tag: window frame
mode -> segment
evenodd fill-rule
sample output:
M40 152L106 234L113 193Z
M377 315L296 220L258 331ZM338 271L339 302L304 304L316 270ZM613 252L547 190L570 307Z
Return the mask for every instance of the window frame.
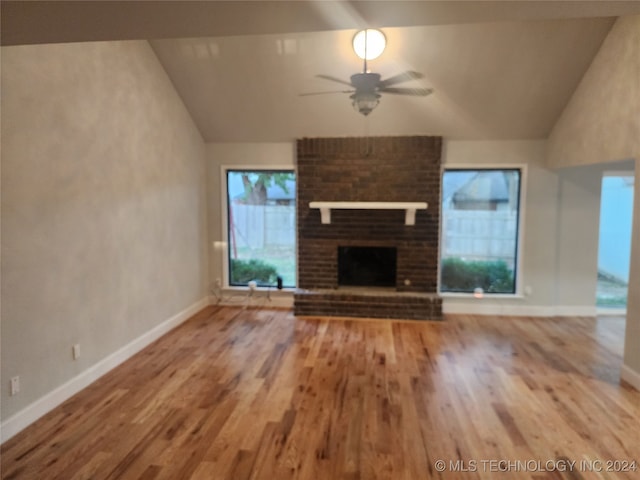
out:
M244 171L255 172L292 172L296 178L296 200L295 204L296 212L296 223L297 221L297 171L294 165L274 164L245 164L241 165L220 165L221 203L221 241L214 241L214 248L221 251L222 256L221 260L222 268L222 272L221 287L228 290L237 290L246 291L250 287L239 285L231 285L229 281L230 274L229 267L230 262L229 255L229 227L228 188L228 172L240 172ZM298 254L297 227L296 230L295 252L296 264L296 281L298 277L298 264L297 260ZM282 291L295 291L298 285L291 287L284 287ZM263 286L255 287L260 290L267 290L273 287Z
M441 183L439 203L440 214L439 219L439 244L437 278L437 290L440 297L461 298L477 298L473 292L456 292L442 291L441 280L442 252L444 248L443 207L443 191L444 175L446 171L470 171L519 170L520 174L519 188L516 249L515 272L514 282L515 286L513 293L497 293L483 292L482 299L511 299L524 298L523 287L523 259L525 231L526 189L528 174L528 165L507 163L483 164L463 163L449 165L443 164L441 168Z

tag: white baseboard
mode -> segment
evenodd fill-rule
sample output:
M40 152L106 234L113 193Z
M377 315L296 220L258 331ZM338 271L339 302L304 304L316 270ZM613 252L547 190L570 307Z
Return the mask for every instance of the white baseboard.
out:
M574 316L593 317L597 316L597 309L595 305L591 306L558 306L552 307L555 312L553 316Z
M597 315L600 316L626 316L627 312L626 308L608 308L598 307L597 310Z
M596 316L597 310L595 306L549 306L515 305L506 305L498 303L486 303L481 301L472 303L470 302L456 302L448 299L444 299L443 304L443 313L448 314L464 314L516 316L546 317L565 316Z
M640 391L640 373L634 370L624 363L621 368L620 374L620 378L629 384L637 390Z
M0 438L3 443L78 392L92 383L103 375L122 363L159 338L185 321L210 304L208 297L199 301L160 324L98 362L81 373L53 390L2 422L0 426Z

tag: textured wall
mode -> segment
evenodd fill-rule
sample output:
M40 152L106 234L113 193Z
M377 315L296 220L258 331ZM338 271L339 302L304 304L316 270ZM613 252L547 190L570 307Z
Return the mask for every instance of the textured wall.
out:
M589 164L640 157L640 15L618 18L612 29L552 131L549 137L547 160L550 167L560 167Z
M203 140L146 41L7 47L2 47L2 419L7 418L146 332L204 297L206 290L206 172ZM20 395L8 397L8 378L20 374L22 387ZM81 344L81 357L73 362L70 349L75 342Z

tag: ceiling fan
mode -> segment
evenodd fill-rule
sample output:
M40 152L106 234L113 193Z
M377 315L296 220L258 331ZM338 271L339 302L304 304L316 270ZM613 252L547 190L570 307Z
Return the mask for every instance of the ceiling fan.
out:
M421 73L414 71L407 71L383 80L381 79L381 75L377 73L369 72L367 68L367 39L368 35L364 35L364 55L361 55L364 61L363 72L354 74L350 77L350 81L346 81L329 75L316 75L318 77L352 87L350 90L330 91L301 94L303 96L339 93L351 93L350 98L355 109L366 117L379 103L380 99L382 93L413 96L427 96L434 91L429 88L400 88L393 86L408 81L423 78Z

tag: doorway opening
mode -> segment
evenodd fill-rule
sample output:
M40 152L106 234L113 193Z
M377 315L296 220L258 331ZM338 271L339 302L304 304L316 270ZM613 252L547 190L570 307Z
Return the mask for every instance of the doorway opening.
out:
M602 179L598 257L598 278L596 290L596 307L601 308L626 309L627 301L631 244L631 235L633 212L634 172L605 172Z

